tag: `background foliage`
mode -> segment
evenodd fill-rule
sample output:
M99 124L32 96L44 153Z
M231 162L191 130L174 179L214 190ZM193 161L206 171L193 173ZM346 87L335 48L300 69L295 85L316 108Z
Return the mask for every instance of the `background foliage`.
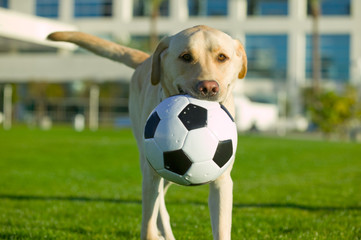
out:
M310 88L305 90L304 95L306 109L308 110L312 122L317 125L322 132L327 136L333 133L338 133L344 136L356 125L356 127L360 124L361 114L361 104L359 100L359 95L356 88L348 86L341 94L331 90L324 90L316 91Z

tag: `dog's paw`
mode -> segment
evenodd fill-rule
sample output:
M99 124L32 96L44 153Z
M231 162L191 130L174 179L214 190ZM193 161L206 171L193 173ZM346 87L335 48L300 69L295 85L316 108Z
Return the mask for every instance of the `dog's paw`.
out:
M158 230L158 236L157 240L166 240L166 238L162 235L161 231Z

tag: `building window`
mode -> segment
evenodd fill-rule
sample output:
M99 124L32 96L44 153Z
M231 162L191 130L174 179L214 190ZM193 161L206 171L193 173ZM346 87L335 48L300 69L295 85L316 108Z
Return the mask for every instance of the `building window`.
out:
M246 50L248 58L248 69L247 78L269 79L285 81L286 80L287 74L287 35L252 35L248 34L246 37Z
M7 8L8 8L8 0L0 0L0 7Z
M320 35L320 47L321 69L321 75L322 79L335 81L338 82L346 82L349 80L350 56L350 35ZM306 44L306 77L311 79L313 70L312 65L312 35L307 35Z
M50 18L58 18L59 14L58 12L59 10L59 0L37 0L36 3L36 15L38 16Z
M336 15L350 15L350 13L351 5L350 0L324 0L320 1L320 9L321 15L329 16ZM308 15L311 15L311 0L308 0L307 3L308 9L307 7Z
M113 0L75 0L74 3L74 16L77 17L111 17L112 15Z
M152 8L151 1L147 0L134 0L133 3L133 15L138 17L141 16L150 16L151 14ZM169 16L169 0L162 0L159 7L159 15L162 16Z
M284 16L288 15L288 0L247 0L247 14L250 16L270 16L274 15L275 16Z
M217 0L188 0L188 5L189 15L192 16L226 16L228 13L228 0L221 1Z

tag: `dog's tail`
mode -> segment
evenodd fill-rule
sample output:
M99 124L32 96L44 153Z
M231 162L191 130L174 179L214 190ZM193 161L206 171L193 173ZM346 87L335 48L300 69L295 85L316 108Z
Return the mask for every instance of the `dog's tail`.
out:
M103 57L122 63L134 69L148 58L149 58L149 54L138 50L119 45L113 42L108 41L89 34L84 33L80 32L68 32L55 32L48 35L47 39L54 41L60 41L71 42L92 52Z

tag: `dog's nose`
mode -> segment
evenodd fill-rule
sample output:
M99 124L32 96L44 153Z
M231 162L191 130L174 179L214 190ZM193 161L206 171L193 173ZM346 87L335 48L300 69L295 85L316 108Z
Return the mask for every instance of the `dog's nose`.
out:
M199 81L196 86L197 91L203 96L207 97L211 97L217 95L219 91L219 85L216 81L212 80L205 80L203 81Z

